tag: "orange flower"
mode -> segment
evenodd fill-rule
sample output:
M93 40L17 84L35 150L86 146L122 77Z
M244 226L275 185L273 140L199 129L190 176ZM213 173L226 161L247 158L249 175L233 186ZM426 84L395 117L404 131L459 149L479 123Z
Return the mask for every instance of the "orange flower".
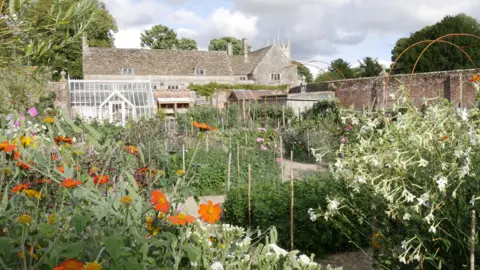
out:
M193 121L193 124L194 126L202 131L214 130L218 130L214 127L212 127L208 125L205 123L199 123L195 121Z
M16 162L16 166L22 167L24 170L28 170L32 164L33 165L35 164L32 162L28 162L28 164L21 162L17 161L19 162Z
M82 182L78 180L74 180L71 178L67 179L63 180L63 181L60 185L65 187L66 188L75 188L77 186L82 184Z
M44 123L53 124L55 121L53 117L47 117L44 119Z
M20 193L22 190L27 189L32 185L29 183L25 183L27 184L19 184L13 188L11 190L12 193Z
M92 167L88 172L89 175L93 177L96 173L97 172L99 171L99 168L95 167Z
M192 216L183 214L179 214L176 216L171 216L167 217L167 221L169 221L171 222L175 225L180 225L182 226L188 223L191 224L195 221L195 218Z
M152 197L151 198L150 203L155 205L154 206L155 210L160 211L164 213L167 213L169 209L169 203L163 192L162 192L158 190L154 190L152 193Z
M139 151L139 149L132 145L128 145L130 146L126 146L124 147L126 151L127 150L130 153L134 155L136 155Z
M473 83L478 82L476 81L480 81L480 75L473 75L470 81Z
M95 175L93 178L94 178L93 182L95 183L93 184L101 184L99 185L107 184L109 180L109 176L106 175L100 176Z
M381 248L381 244L380 241L382 237L379 233L375 233L372 238L372 247L376 249L377 249Z
M84 270L101 270L101 265L95 261L96 262L91 262L85 265L85 266Z
M56 170L62 173L66 172L65 171L64 167L63 166L60 166L56 167Z
M59 145L61 141L62 142L72 145L73 143L73 139L71 138L66 137L62 136L56 136L58 137L54 138L54 142L58 145Z
M46 179L40 179L36 180L36 183L41 184L51 184L52 182L52 180Z
M54 268L54 270L84 270L84 267L85 263L75 259L70 259L63 261L61 264Z
M0 143L0 150L2 150L7 153L11 153L16 147L17 149L17 146L13 144L11 144L7 141L3 141L5 142Z
M51 154L51 159L55 161L58 160L58 156L54 153Z
M30 246L29 245L25 245L25 248L27 252L30 256L36 260L38 260L38 257L35 253L34 255L34 251L36 251L38 251L40 248L41 247L37 245L34 249L35 250L33 251L32 251ZM22 251L21 250L18 254L19 257L22 261L24 258L24 256Z
M20 159L21 155L22 154L18 151L14 150L13 153L14 154L13 159L16 160Z
M444 142L446 140L450 137L446 136L442 136L444 137L441 137L440 141Z
M214 205L212 201L210 199L207 204L200 204L200 209L199 207L198 213L203 220L208 223L213 224L220 219L220 214L222 213L222 209L220 208L220 204L218 203Z

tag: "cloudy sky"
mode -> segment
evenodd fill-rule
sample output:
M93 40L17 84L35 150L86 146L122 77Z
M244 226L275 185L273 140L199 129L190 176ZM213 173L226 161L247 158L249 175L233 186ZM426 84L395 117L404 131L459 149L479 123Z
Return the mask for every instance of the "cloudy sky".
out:
M210 39L223 36L247 37L254 50L266 46L268 41L272 42L280 37L280 41L292 40L292 58L302 61L318 60L328 62L336 58L342 58L354 64L360 59L367 56L378 58L384 64L390 64L391 51L397 39L440 20L446 15L453 15L463 12L480 20L480 1L476 0L306 0L129 0L104 0L118 24L119 31L115 36L115 46L123 48L133 48L140 47L140 33L156 24L162 24L175 29L179 37L186 37L196 39L200 49L207 50ZM325 69L326 64L317 63L318 68ZM311 67L312 72L317 73L316 68Z

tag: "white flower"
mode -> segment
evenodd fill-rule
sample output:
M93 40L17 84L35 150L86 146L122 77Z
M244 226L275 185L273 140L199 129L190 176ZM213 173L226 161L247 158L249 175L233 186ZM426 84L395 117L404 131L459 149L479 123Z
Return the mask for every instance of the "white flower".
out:
M339 201L334 199L335 200L331 200L327 199L328 200L328 204L327 206L328 210L333 211L339 210L338 209L338 208L340 204L340 202Z
M401 243L401 245L402 249L406 250L408 246L408 245L407 241L403 240Z
M303 265L308 265L310 262L310 258L307 256L303 254L299 256L299 259L300 263L305 264Z
M197 262L191 262L191 266L195 268L199 265L198 264Z
M289 253L287 251L279 247L275 244L269 244L268 246L272 249L277 256L285 256Z
M432 212L431 212L425 217L425 221L429 224L434 220L434 217Z
M223 264L219 262L215 262L209 267L213 270L224 270Z
M241 260L245 262L251 261L250 260L250 255L249 254L245 254L243 259Z
M419 167L428 167L426 166L430 163L428 161L422 158L420 158L419 165Z
M317 215L315 214L313 209L311 207L309 210L308 208L308 213L310 217L310 220L313 222L317 220Z
M435 226L432 224L429 229L429 232L436 233L436 226Z
M405 213L403 217L403 220L410 220L411 215L409 213Z
M373 159L372 160L372 166L377 167L380 165L379 161L375 158Z
M405 256L400 256L399 259L399 261L403 263L403 264L407 264Z
M409 202L413 202L416 197L412 194L409 192L405 190L403 195L406 197L406 201Z
M366 181L363 177L359 177L357 181L360 183L365 183Z
M444 192L446 188L447 182L448 184L447 178L446 178L442 176L443 177L441 177L436 181L439 189L440 191Z

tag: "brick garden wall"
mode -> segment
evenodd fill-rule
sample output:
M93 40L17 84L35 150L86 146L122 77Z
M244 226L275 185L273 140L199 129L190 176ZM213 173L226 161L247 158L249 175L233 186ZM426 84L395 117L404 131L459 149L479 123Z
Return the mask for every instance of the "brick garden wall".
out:
M386 85L386 77L375 77L334 81L317 84L307 85L306 92L329 91L336 91L340 104L345 107L349 107L353 106L356 109L367 108L390 108L393 104L401 95L401 89L408 91L409 87L410 75L396 75L390 77L389 86ZM441 97L451 101L462 107L471 108L475 105L475 90L469 81L472 75L479 71L473 70L462 70L441 72L423 73L414 74L411 95L417 105L422 103L423 98L432 99L437 97ZM300 88L296 87L291 89L289 93L300 93Z

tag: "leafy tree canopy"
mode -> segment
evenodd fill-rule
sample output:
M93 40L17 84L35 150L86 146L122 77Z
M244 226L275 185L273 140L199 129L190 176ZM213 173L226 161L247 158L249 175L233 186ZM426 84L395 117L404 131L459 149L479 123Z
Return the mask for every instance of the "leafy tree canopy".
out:
M243 44L242 40L237 39L233 37L229 37L225 37L217 38L210 41L209 47L209 51L226 51L227 49L227 45L228 43L232 43L233 51L233 55L243 55ZM251 46L249 46L248 50L250 53L251 49Z
M182 38L177 41L177 48L181 50L198 50L197 42L195 40L187 38Z
M177 43L177 35L175 31L163 25L155 25L150 29L144 31L141 35L141 47L148 47L152 49L164 49L162 50L172 49Z
M357 77L358 71L351 67L350 63L340 58L332 61L331 61L330 65L326 71L322 73L319 73L315 79L315 83L335 80L337 80L353 78Z
M378 61L375 57L375 59L370 57L366 57L359 61L358 60L359 64L359 77L373 77L377 76L383 71L383 67Z
M407 37L399 39L396 43L392 51L392 61L395 61L402 51L403 51L409 46L417 42L425 40L434 40L443 35L454 33L466 33L480 36L480 23L475 19L465 14L460 14L453 16L446 16L439 22L433 25L425 27ZM473 68L473 66L465 55L460 50L449 44L437 42L431 46L421 58L415 70L417 72L426 72L452 70ZM395 67L394 73L411 73L414 65L418 57L422 51L429 43L423 43L408 50L399 60ZM459 36L444 39L461 47L469 54L477 66L480 66L480 53L479 40L473 37Z
M292 61L292 63L297 65L297 73L298 73L300 77L305 76L307 84L313 82L313 76L308 68L309 67L307 67L301 63L296 61Z

